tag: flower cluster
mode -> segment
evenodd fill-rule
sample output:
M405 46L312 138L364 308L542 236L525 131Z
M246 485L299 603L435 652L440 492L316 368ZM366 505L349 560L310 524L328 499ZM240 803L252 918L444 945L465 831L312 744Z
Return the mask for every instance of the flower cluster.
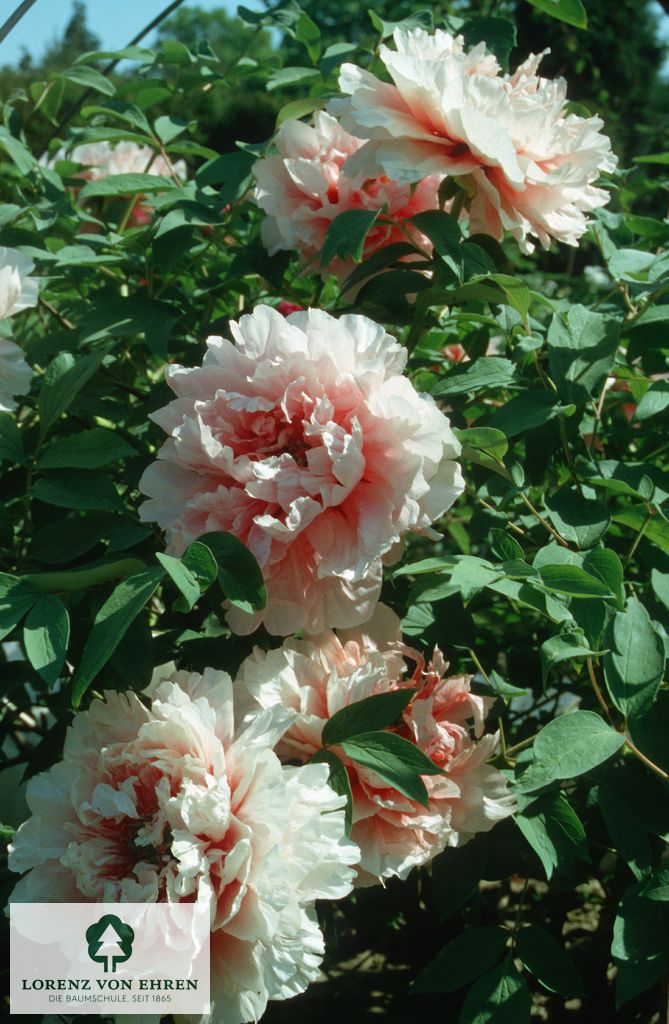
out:
M411 239L427 250L432 249L429 240L411 225L410 218L421 212L438 206L439 177L431 176L419 182L415 188L398 182L383 174L370 177L365 174L350 175L343 173L343 166L362 144L361 140L346 132L336 119L322 111L314 116L313 125L291 120L283 122L274 141L279 155L270 155L256 162L254 169L257 184L255 200L267 215L262 224L262 238L270 254L286 249L296 249L302 254L306 269L318 271L320 257L329 226L340 213L349 210L384 210L384 216L377 221L365 239L364 256L369 257L385 246ZM327 272L334 273L342 285L355 266L353 260L336 258L327 265Z
M260 306L230 327L236 343L211 337L202 368L169 367L167 379L177 398L152 416L170 437L140 481L140 489L151 498L139 509L142 519L156 522L168 532L169 551L180 555L189 543L208 531L231 531L249 547L262 567L269 595L265 610L251 615L232 607L227 620L237 633L249 633L262 622L271 634L287 635L303 628L313 634L332 626L349 627L369 620L380 593L382 560L397 559L407 531L430 532L431 524L451 506L464 487L456 458L461 450L447 419L430 397L418 394L405 376L406 350L369 318L353 314L335 318L316 308L284 317L271 307Z
M24 310L38 305L38 283L36 279L29 276L34 268L33 261L19 251L11 248L0 247L0 322ZM32 370L25 361L22 349L8 337L0 336L0 412L7 412L16 409L15 396L24 394L28 391L32 377Z
M241 723L234 710L231 678L224 673L208 670L202 675L179 672L157 683L147 708L136 695L110 692L77 717L67 736L62 762L30 782L26 796L33 816L19 829L9 850L10 868L26 873L13 890L13 902L50 900L111 902L202 901L210 906L213 1019L230 1024L259 1019L269 999L283 999L304 990L317 975L324 943L313 908L316 899L340 899L350 891L359 851L344 835L343 801L329 787L327 766L283 767L272 749L294 717L279 707Z
M318 250L332 217L348 209L383 209L384 215L366 242L366 256L402 236L413 238L407 221L417 212L437 207L439 183L449 176L463 194L463 217L468 216L471 233L482 232L499 239L509 230L526 254L534 249L533 237L547 249L553 239L575 246L588 226L588 214L608 201L608 193L594 184L602 173L613 171L617 163L598 117L586 118L567 112L566 81L544 79L537 73L543 54L530 56L512 75L505 74L482 42L467 51L462 37L447 32L397 28L394 34L395 50L383 45L379 55L393 83L383 82L372 73L349 63L342 66L339 83L343 96L330 101L329 114L319 114L312 128L296 121L284 124L275 139L278 152L256 163L256 201L269 215L263 230L266 244L272 253L281 248L297 248L308 261ZM334 263L329 269L341 276L343 269Z
M476 833L487 831L516 808L514 798L508 793L506 777L486 763L496 752L498 736L482 736L484 718L493 700L472 694L468 676L445 677L447 666L438 648L427 666L419 654L401 645L400 622L390 610L380 604L370 622L358 630L330 632L308 641L286 640L281 648L267 652L258 649L241 665L240 678L256 708L268 709L291 708L297 715L276 746L277 752L285 762L306 762L321 747L324 724L337 712L365 698L408 687L417 690L394 731L417 745L444 773L424 777L430 801L427 809L406 797L375 772L357 764L338 747L334 748L347 769L353 797L353 824L351 836L362 852L357 884L375 884L395 875L404 879L412 868L425 863L447 847L462 845ZM412 675L407 674L404 657L416 663ZM473 741L467 724L473 718L477 742Z

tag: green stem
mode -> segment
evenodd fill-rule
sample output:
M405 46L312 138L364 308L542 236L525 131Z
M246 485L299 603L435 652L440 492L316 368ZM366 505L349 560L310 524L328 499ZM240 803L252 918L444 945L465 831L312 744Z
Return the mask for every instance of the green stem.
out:
M58 572L37 573L25 574L21 576L22 580L30 583L43 593L57 593L83 590L112 579L125 577L146 568L145 563L136 558L125 558L115 562L66 571Z

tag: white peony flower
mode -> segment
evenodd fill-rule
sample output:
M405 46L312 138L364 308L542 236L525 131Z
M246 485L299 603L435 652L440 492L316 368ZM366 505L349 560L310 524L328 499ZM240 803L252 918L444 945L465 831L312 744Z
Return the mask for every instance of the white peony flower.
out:
M301 252L306 269L317 271L327 232L333 220L343 212L350 210L384 211L367 236L363 255L367 257L393 243L407 241L407 235L424 248L431 249L430 241L409 223L411 217L422 211L437 208L440 177L434 176L424 179L415 188L389 179L385 174L372 178L362 174L348 176L342 172L344 162L364 144L343 129L336 119L322 111L314 115L312 125L292 120L283 121L274 141L278 153L266 156L255 163L253 170L257 183L254 199L267 215L262 225L262 238L271 255L285 248ZM352 259L343 260L336 258L323 271L337 276L341 284L357 265Z
M283 767L272 749L292 720L291 712L279 708L253 716L242 724L235 720L231 677L208 668L203 674L179 672L153 686L148 708L134 693L108 693L77 717L67 735L62 762L30 781L26 795L33 816L18 830L9 850L10 869L26 873L13 890L11 901L111 902L202 901L211 906L212 1017L219 1024L235 1024L260 1019L269 999L284 999L300 992L317 976L324 944L314 911L315 899L339 899L349 892L359 851L344 835L343 800L331 790L325 766Z
M34 268L34 262L21 252L12 248L0 247L0 321L38 304L38 280L29 276ZM17 407L13 396L25 394L28 390L32 376L32 370L25 361L21 348L13 341L0 337L0 412L12 411Z
M240 667L239 681L247 690L250 711L290 708L297 716L278 742L275 750L284 761L308 761L322 746L323 727L338 711L368 697L411 686L417 690L394 731L417 745L445 774L423 777L430 801L427 809L404 796L378 774L355 763L339 746L331 748L346 766L353 797L353 824L351 836L362 852L357 884L368 885L396 876L404 879L413 867L424 864L446 848L462 845L479 832L486 832L516 809L503 773L486 763L497 751L498 735L483 735L483 722L493 699L476 696L470 689L471 676L445 677L447 666L437 648L428 666L418 654L401 644L400 622L390 610L379 604L371 621L359 630L328 632L310 641L286 640L280 649L266 652L256 648ZM407 674L405 656L416 662L414 672ZM475 740L468 721L473 720Z
M474 195L470 205L471 229L501 238L504 230L509 230L526 253L534 250L529 235L535 236L547 248L553 238L574 246L588 226L587 214L609 201L608 193L593 184L602 172L612 171L616 165L609 139L600 132L603 122L597 117L583 118L566 112L566 82L538 77L537 69L542 55L533 55L511 75L503 75L495 59L481 42L467 53L463 40L438 29L433 35L419 29L394 31L396 51L382 45L380 56L395 84L383 83L372 74L348 63L341 66L340 87L348 98L333 100L329 106L347 130L369 141L348 160L343 170L350 175L384 173L400 182L416 182L431 174L457 176L468 195Z
M151 498L139 508L143 521L155 521L168 532L169 550L178 555L203 532L223 530L233 533L251 549L263 570L269 594L266 610L252 615L231 608L227 618L235 632L249 633L263 621L269 633L287 635L302 628L314 634L329 626L352 626L370 618L381 586L381 559L397 557L399 543L409 530L427 532L464 489L459 466L453 461L461 450L447 419L430 397L418 394L403 373L407 351L370 319L356 314L334 318L317 308L285 317L270 307L260 306L230 327L237 346L221 338L210 338L203 366L191 369L178 366L168 368L167 379L177 398L152 416L170 437L140 481L140 490Z

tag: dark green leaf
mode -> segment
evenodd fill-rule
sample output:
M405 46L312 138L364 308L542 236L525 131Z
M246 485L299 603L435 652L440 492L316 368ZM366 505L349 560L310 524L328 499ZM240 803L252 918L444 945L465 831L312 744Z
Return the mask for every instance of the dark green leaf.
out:
M507 437L512 437L533 430L549 421L559 414L569 411L569 407L562 406L558 397L553 392L545 391L527 391L512 399L494 413L490 420L490 426L502 432Z
M427 807L429 804L428 793L420 776L441 774L443 770L438 767L414 744L393 733L373 731L359 735L340 744L346 755L359 765L374 772L408 798Z
M587 499L574 489L562 488L547 498L545 503L550 520L560 535L566 540L577 545L581 549L592 548L606 532L610 524L610 516L606 509L594 499Z
M99 352L76 359L69 353L64 352L57 356L49 366L44 376L38 400L38 409L40 416L40 438L44 437L55 422L69 406L76 396L101 365L105 352Z
M320 265L323 269L336 257L343 259L351 257L357 262L361 261L363 254L365 240L381 211L360 210L346 210L337 216L331 223L328 229L323 246Z
M185 603L184 611L189 611L193 608L200 596L200 588L194 574L178 559L163 553L156 553L156 557L180 591Z
M555 18L575 27L585 29L587 28L587 19L586 10L581 0L527 0L531 5L543 13Z
M459 1019L458 1024L529 1024L531 1000L530 993L525 982L521 977L511 959L507 957L504 962L479 978L467 993Z
M211 551L218 565L218 579L226 599L243 611L250 613L265 606L267 599L267 593L261 570L255 558L248 548L232 534L225 532L211 532L198 537L198 542L204 545Z
M72 702L74 707L78 707L85 692L119 645L130 625L154 593L164 576L164 569L148 568L127 577L119 584L102 606L96 616L72 682Z
M112 175L89 182L82 188L78 198L82 200L99 197L114 196L126 196L171 191L178 187L171 178L149 173L127 173Z
M448 943L426 967L421 971L413 985L413 991L419 993L450 992L469 984L498 962L504 954L510 933L498 926L479 926L467 930Z
M97 469L117 460L137 456L138 452L127 443L119 434L112 431L96 427L55 441L41 454L37 462L37 468L44 469L75 467L81 469Z
M508 60L511 51L516 44L516 28L514 23L505 18L490 16L482 16L468 19L461 30L467 47L472 47L481 41L485 42L488 50L493 52L503 67L508 67Z
M605 378L612 368L620 331L618 323L602 315L579 305L572 305L569 310L566 325L557 314L553 317L548 333L548 350L550 371L561 398L568 403L585 404L598 392Z
M579 598L599 599L613 596L607 585L598 578L574 565L548 565L540 567L539 572L544 587L549 591Z
M416 691L415 689L400 689L379 694L352 703L336 712L326 723L323 729L322 740L324 745L335 745L360 734L383 729L394 724L410 702Z
M69 617L65 607L60 599L52 595L43 595L32 607L25 620L23 634L25 650L31 665L50 687L58 680L66 655L69 639Z
M664 645L661 638L654 629L649 614L636 597L630 597L627 602L626 611L617 612L606 634L605 645L611 649L603 658L604 674L608 691L615 706L628 718L638 718L649 711L655 699L664 672L665 656Z
M583 997L585 993L582 982L572 961L548 931L535 925L520 929L517 937L516 953L526 967L540 982L548 990L567 997Z
M510 360L494 356L483 356L475 361L461 363L439 378L432 390L433 396L438 398L458 394L505 386L514 382L516 378L516 368Z

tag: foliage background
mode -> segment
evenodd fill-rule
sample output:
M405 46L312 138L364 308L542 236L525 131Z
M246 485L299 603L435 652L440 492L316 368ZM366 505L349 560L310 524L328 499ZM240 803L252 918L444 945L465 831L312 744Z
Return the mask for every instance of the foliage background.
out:
M524 0L433 4L435 24L467 25L498 46L502 17L516 25L511 61L550 45L545 72L567 76L571 99L603 114L622 168L610 183L615 196L577 251L558 249L523 258L514 243L464 245L449 217L434 219L433 285L412 302L416 274L397 266L365 285L355 307L390 326L412 349L410 372L418 387L440 396L463 435L467 493L443 523L444 543L410 542L403 568L388 573L383 598L401 614L409 640L427 650L438 641L456 671L476 672L480 690L493 693L507 749L502 761L519 783L521 814L403 882L363 892L323 911L328 944L325 979L297 1000L270 1006L266 1021L382 1017L400 1022L415 1014L468 1024L611 1020L651 1024L666 1019L669 913L665 844L669 831L666 658L669 651L669 524L666 520L669 316L668 204L669 97L655 4L587 0L588 30L554 19ZM0 415L0 508L2 756L0 787L7 838L25 814L18 782L57 761L74 702L85 706L93 690L145 686L155 665L174 659L196 670L210 664L234 672L251 642L229 636L218 615L221 591L206 588L188 612L179 603L179 579L161 569L162 536L137 522L137 481L162 439L146 417L168 397L161 375L166 361L198 363L204 338L262 299L346 309L333 283L298 276L295 256L268 257L259 241L260 214L248 201L250 166L281 117L306 115L336 89L336 68L343 58L370 64L388 22L415 15L422 5L406 1L376 5L372 21L357 3L308 0L240 20L186 6L163 22L152 45L103 77L110 55L82 57L103 45L86 28L84 7L76 5L65 37L38 60L2 70L0 245L19 246L35 259L43 283L40 306L10 324L37 375L18 417ZM129 182L88 189L85 210L77 203L66 161L50 172L36 160L66 141L132 137L189 164L189 183L182 189L163 182L150 224L129 229ZM123 579L127 632L101 637L95 616ZM458 343L471 359L453 366L443 348ZM420 972L452 940L435 971ZM3 867L3 902L14 882ZM591 717L554 717L576 707ZM502 955L499 927L514 945Z

